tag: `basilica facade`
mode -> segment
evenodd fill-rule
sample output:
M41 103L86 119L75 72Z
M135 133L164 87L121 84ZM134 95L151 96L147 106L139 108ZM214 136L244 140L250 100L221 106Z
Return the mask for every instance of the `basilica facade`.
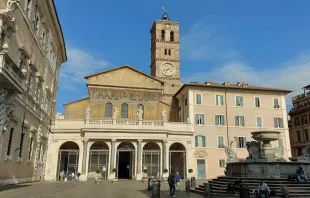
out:
M123 178L141 180L144 175L160 178L165 177L172 170L179 172L182 178L188 178L194 176L200 179L212 178L224 173L226 157L223 147L228 146L234 149L240 158L247 157L245 142L251 140L251 132L257 130L276 130L281 131L281 140L273 145L284 148L284 159L290 155L286 113L285 95L290 92L286 90L251 86L245 83L231 84L227 82L220 84L209 82L182 84L180 77L180 47L179 22L170 21L165 13L160 20L154 21L151 31L151 75L142 72L129 65L125 65L91 75L86 76L89 96L66 104L64 115L58 114L49 136L48 150L46 155L45 180L61 180L64 176L70 177L71 173L81 173L80 180L86 180L94 177L99 170L105 179ZM189 173L189 168L194 171Z

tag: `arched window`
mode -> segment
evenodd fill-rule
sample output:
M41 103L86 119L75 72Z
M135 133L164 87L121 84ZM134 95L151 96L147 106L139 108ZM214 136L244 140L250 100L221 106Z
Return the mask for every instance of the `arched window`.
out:
M128 118L128 104L124 103L123 105L122 103L121 110L121 118Z
M165 49L165 55L167 55L167 49Z
M174 32L172 30L170 33L170 41L174 41Z
M165 39L165 30L162 30L161 33L161 40L164 41Z
M171 55L171 49L168 50L168 55Z
M112 116L112 104L110 103L106 103L105 108L105 117L107 118L111 118Z
M137 105L137 108L140 109L140 106L143 111L142 117L144 120L144 106L141 104Z

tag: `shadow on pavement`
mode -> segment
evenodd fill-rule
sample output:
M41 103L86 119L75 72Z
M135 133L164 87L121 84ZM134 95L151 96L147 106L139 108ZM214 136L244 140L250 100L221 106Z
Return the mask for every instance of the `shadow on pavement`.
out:
M14 184L10 185L0 186L0 192L3 192L4 191L17 189L32 186L29 184Z

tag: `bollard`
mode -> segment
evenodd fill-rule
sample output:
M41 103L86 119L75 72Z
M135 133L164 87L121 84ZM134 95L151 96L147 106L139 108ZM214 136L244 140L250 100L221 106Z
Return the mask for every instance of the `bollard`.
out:
M149 178L148 181L148 191L151 191L153 188L153 178Z
M209 183L204 183L204 197L210 197L211 196L210 192L211 186Z
M243 186L241 187L240 188L240 198L249 198L250 196L250 189L247 187Z
M195 177L191 177L191 187L196 187L196 182Z
M186 186L185 184L186 190L186 192L190 192L190 180L186 180Z
M289 198L290 196L289 195L289 191L287 187L288 186L282 186L282 197L285 198Z
M153 180L152 196L151 198L160 198L160 182L162 181L158 180Z

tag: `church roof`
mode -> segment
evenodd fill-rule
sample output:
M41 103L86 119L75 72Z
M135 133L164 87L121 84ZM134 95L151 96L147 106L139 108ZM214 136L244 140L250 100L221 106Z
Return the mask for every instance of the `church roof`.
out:
M124 65L122 66L117 67L101 72L99 72L85 76L84 78L87 79L91 77L106 73L120 69L124 68L128 68L145 76L155 80L163 84L165 82L163 81L158 79L145 73L138 70L128 65Z

